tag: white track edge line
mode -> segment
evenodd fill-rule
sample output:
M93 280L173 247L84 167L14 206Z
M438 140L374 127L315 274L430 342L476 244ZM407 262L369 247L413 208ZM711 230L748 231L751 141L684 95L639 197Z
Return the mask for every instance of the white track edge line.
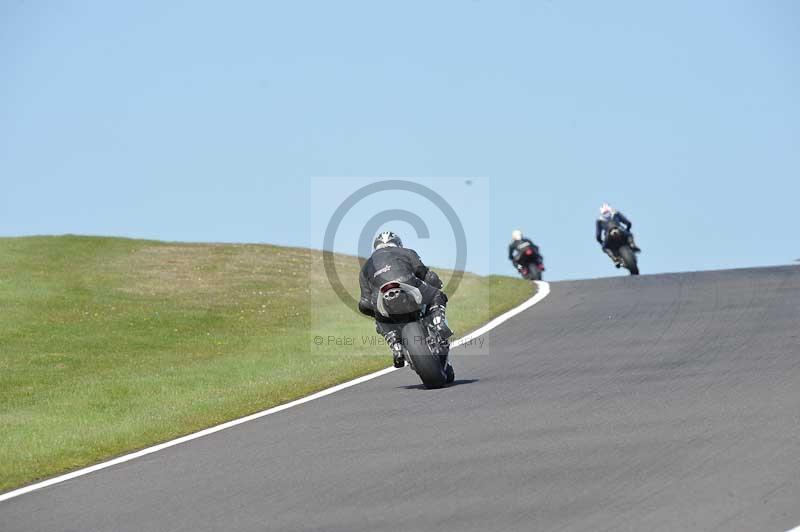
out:
M393 372L400 368L391 367L345 382L293 401L193 433L103 462L62 475L23 487L0 495L0 502L40 489L70 480L100 470L144 456L183 443L205 436L309 402L332 394L339 391L376 378ZM550 292L549 283L542 281L536 281L537 293L532 297L518 306L493 319L483 326L471 333L451 343L451 347L456 347L472 340L482 335L522 312L530 308L545 298Z

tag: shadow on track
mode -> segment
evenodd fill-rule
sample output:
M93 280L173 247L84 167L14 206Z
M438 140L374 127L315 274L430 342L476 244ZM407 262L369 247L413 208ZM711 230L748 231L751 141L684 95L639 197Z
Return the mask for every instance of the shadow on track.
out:
M474 383L479 381L481 379L456 379L454 382L444 387L438 389L443 389L450 388L456 386L470 384ZM430 389L430 390L421 384L415 384L413 385L399 386L395 388L402 389L413 389L434 391L437 389Z

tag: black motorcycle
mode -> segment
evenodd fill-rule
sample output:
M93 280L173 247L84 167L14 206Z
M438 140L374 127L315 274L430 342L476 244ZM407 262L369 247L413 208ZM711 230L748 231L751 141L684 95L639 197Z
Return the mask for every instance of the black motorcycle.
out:
M608 226L605 246L612 251L617 258L621 261L623 266L628 269L631 275L639 275L639 271L636 254L631 247L628 233L623 230L617 225L612 223Z
M453 368L449 361L449 342L441 337L432 322L426 305L422 303L422 297L419 290L412 285L400 282L388 282L381 287L377 307L380 314L398 324L402 324L400 335L405 358L411 367L418 375L426 388L439 388L454 381L455 376Z
M545 269L542 257L534 247L527 247L520 252L515 261L515 266L522 277L527 280L534 281L542 279L542 273Z

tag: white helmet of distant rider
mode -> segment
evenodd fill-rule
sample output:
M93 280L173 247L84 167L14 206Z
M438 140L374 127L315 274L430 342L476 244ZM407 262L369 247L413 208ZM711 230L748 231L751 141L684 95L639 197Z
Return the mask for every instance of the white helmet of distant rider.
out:
M600 214L600 218L606 221L610 221L614 215L615 211L608 203L603 203L599 210Z
M512 231L512 240L514 241L518 241L522 239L522 233L520 230L516 229Z
M403 247L400 237L396 234L390 231L384 231L377 235L373 243L374 251L385 247Z

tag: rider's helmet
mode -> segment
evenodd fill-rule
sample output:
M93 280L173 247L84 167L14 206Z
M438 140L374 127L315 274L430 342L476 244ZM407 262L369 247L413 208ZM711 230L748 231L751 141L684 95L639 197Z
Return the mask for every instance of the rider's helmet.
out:
M386 247L403 247L402 242L399 236L394 233L390 231L385 231L376 236L373 244L374 250L380 249Z
M522 232L519 230L513 230L512 233L512 240L514 241L518 241L522 239Z
M606 221L610 221L614 214L614 210L609 204L605 203L600 207L600 218Z

